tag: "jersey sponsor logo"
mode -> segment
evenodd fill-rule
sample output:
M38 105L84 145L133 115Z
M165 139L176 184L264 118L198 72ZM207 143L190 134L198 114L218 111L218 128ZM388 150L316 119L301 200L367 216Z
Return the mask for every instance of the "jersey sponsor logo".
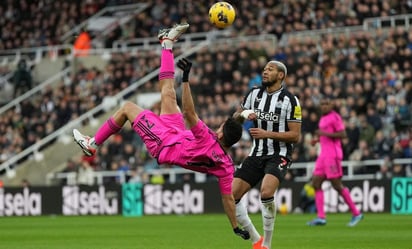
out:
M273 112L264 112L258 109L256 111L257 118L263 120L268 121L272 121L277 123L279 120L279 115Z
M302 115L301 108L300 106L295 106L294 109L294 118L296 119L300 119L298 120L302 119Z

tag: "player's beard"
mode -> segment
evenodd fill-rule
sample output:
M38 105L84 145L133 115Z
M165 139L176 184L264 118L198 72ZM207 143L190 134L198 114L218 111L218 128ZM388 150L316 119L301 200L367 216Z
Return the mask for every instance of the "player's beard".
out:
M276 84L276 81L262 81L262 85L265 87L270 87Z

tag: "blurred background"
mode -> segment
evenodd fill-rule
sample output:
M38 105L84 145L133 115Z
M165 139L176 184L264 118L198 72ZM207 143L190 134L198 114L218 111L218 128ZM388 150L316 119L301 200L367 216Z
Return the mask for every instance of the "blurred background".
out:
M94 157L86 158L72 140L71 132L74 127L90 135L127 99L149 109L158 110L160 98L156 82L160 61L160 48L157 38L157 31L181 21L189 21L190 27L175 46L174 52L177 59L187 57L195 63L190 77L196 107L201 119L214 128L233 113L248 90L260 85L262 68L268 60L280 60L288 66L288 75L285 86L300 99L303 114L302 139L296 146L293 158L294 163L287 177L288 182L308 182L319 147L310 144L320 116L318 105L323 96L335 96L337 109L345 121L348 137L344 141L344 180L370 179L379 180L412 175L412 2L405 0L394 1L354 0L321 1L313 0L270 0L230 1L238 13L232 26L223 30L216 29L208 22L208 9L215 1L163 0L144 1L124 0L23 0L17 1L8 0L0 2L0 183L5 187L87 185L117 185L125 183L160 184L215 182L210 176L196 174L171 165L158 165L147 152L141 140L128 125L105 143ZM251 142L246 123L243 138L231 151L236 165L248 154ZM178 95L181 74L176 71Z

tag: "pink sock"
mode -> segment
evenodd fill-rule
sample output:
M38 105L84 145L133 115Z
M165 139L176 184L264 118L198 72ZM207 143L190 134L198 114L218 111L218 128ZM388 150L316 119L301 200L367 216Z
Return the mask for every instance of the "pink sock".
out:
M317 213L319 218L325 219L324 204L324 195L323 190L316 190L315 195L315 204L317 209Z
M159 80L166 79L173 79L174 77L174 56L172 50L168 49L162 49L161 53L161 59L159 76Z
M103 123L101 127L98 129L94 137L95 139L95 143L98 145L102 145L107 139L107 138L116 133L120 131L122 127L115 123L113 117L110 117L107 121Z
M360 214L360 211L356 208L355 204L354 204L349 192L348 188L344 188L340 193L346 203L349 207L353 215L356 216Z

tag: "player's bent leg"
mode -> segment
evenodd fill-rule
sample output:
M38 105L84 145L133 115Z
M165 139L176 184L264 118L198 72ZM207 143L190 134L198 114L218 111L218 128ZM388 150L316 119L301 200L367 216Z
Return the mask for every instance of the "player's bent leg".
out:
M144 109L132 102L128 101L126 101L122 106L113 116L114 119L117 125L122 126L124 125L126 121L133 122L134 120Z
M96 152L96 150L107 138L121 130L126 121L132 122L143 110L142 108L131 102L127 101L122 107L117 110L114 115L101 125L97 131L94 137L90 137L82 134L81 132L74 128L72 133L74 141L79 145L83 152L87 156L93 156Z
M342 182L340 177L336 177L336 178L330 180L334 189L341 195L345 202L348 206L352 214L352 218L350 222L349 221L348 226L355 226L357 223L363 219L363 216L353 201L348 188L345 187Z

